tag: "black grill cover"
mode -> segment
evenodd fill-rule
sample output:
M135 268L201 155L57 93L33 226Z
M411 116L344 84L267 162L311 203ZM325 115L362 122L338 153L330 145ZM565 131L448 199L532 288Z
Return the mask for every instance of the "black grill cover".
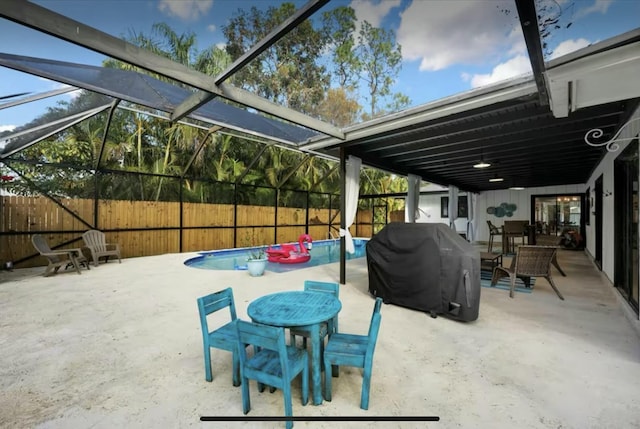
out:
M369 278L369 293L382 298L385 303L391 303L435 314L444 314L455 319L470 321L476 320L479 312L480 290L480 254L473 246L447 225L431 223L390 223L366 243L366 250Z

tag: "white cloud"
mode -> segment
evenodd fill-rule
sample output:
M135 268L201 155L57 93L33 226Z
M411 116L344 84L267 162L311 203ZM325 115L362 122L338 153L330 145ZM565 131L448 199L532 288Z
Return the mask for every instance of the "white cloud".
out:
M476 74L471 76L467 73L463 73L461 77L465 81L470 81L473 88L487 85L520 75L531 72L531 66L528 57L524 55L518 55L499 65L495 66L490 74Z
M381 22L385 18L392 8L400 6L401 2L400 0L352 0L350 5L354 10L356 18L355 28L353 33L354 41L356 42L361 28L362 22L366 21L374 27L380 27Z
M159 3L158 8L161 12L169 16L174 16L186 21L192 21L196 20L207 13L211 8L213 4L213 0L161 0Z
M0 125L0 132L11 131L13 131L16 127L16 125Z
M401 44L403 56L407 60L421 60L420 70L437 71L455 64L464 64L485 63L499 58L506 53L517 54L525 51L525 47L520 26L515 16L516 12L514 2L504 1L491 2L472 0L460 0L447 2L414 0L401 14L401 23L397 33L397 40Z
M613 1L614 0L596 0L591 6L581 9L576 12L575 19L579 19L593 13L597 13L606 14L609 8ZM577 4L583 4L585 3L579 2Z
M553 59L570 53L590 45L591 43L587 40L583 38L578 39L570 39L562 42L554 49L549 58L549 59Z
M216 28L216 25L215 24L211 24L206 27L207 31L211 32L215 32Z
M358 21L367 21L374 27L378 27L383 19L389 12L393 8L400 6L401 2L400 0L384 0L380 1L370 0L352 0L351 5L350 6L354 9L356 17Z
M214 45L219 49L224 50L226 47L226 43L224 42L219 42Z

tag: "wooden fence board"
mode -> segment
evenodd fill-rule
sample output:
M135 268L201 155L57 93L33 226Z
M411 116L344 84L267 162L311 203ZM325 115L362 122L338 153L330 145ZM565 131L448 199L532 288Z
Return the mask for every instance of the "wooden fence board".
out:
M275 207L257 206L237 206L239 207L243 207L243 210L238 209L237 222L237 226L245 226L258 225L271 226L274 224L275 214Z
M204 251L226 249L233 248L233 237L234 233L233 229L228 229L208 229L186 230L183 233L183 251L187 252Z
M191 203L183 203L183 224L185 227L208 226L233 226L234 212L234 205Z
M288 225L298 225L305 224L306 220L306 210L299 208L278 207L277 224L285 226Z

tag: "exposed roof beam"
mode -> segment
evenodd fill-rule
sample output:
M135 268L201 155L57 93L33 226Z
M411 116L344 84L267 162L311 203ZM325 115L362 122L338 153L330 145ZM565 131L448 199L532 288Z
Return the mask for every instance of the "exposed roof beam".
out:
M345 136L338 128L289 108L285 108L247 91L226 84L216 85L211 77L203 73L190 69L183 65L140 48L132 44L28 1L18 0L1 0L0 5L0 16L20 24L103 54L153 72L257 110L342 140Z
M290 31L296 27L328 2L330 0L311 0L294 14L274 29L260 41L223 71L215 78L215 84L219 85L225 81L256 57L274 44ZM210 100L214 98L216 94L203 91L198 91L190 96L175 108L171 116L172 121L179 120Z
M524 37L527 48L529 58L539 95L540 104L544 106L549 106L549 94L544 74L545 70L545 66L542 48L541 36L538 28L537 13L534 0L515 0L516 6Z

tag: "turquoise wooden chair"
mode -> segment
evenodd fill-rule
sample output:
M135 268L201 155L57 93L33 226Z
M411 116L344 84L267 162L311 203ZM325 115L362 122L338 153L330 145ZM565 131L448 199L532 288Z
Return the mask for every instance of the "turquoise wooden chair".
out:
M234 387L240 384L239 360L237 353L238 342L235 324L237 318L232 289L228 288L197 299L202 333L203 337L204 353L205 375L206 380L211 382L213 378L211 366L210 348L216 348L232 352L232 357L233 373L232 378ZM220 327L210 332L207 320L207 315L225 308L229 308L231 321Z
M246 415L250 410L249 379L257 380L259 392L264 391L264 386L268 385L282 390L284 398L285 416L292 417L291 382L299 373L302 377L302 404L306 405L308 401L309 379L309 365L306 351L295 347L286 345L284 328L256 324L237 319L236 323L240 364L242 381L242 391L243 411ZM244 344L254 345L254 355L248 359ZM289 419L286 423L286 429L292 429L293 421Z
M382 298L376 298L373 312L368 333L366 336L340 333L336 333L331 336L325 348L324 355L324 364L326 369L331 365L337 366L343 365L363 368L363 382L362 386L360 407L365 410L368 410L371 375L373 359L381 318L380 309L382 302ZM325 399L331 402L331 375L330 371L325 370Z
M331 293L337 298L339 298L339 284L332 282L325 282L309 280L306 280L304 284L304 290L309 291L327 293ZM307 349L307 339L310 335L309 328L305 326L290 327L290 341L291 345L296 345L296 336L301 336L303 339L303 347ZM338 317L337 315L327 323L323 323L320 328L320 335L323 340L328 335L329 336L338 331ZM321 345L325 343L322 340Z

